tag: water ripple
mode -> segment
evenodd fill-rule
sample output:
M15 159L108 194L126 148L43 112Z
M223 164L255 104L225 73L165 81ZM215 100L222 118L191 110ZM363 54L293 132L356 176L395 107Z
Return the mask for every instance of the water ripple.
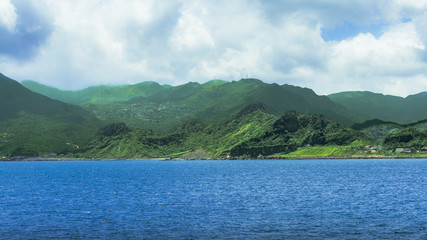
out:
M0 167L0 239L305 239L427 239L427 160L406 160L323 160L301 161L118 161L70 162L1 162Z

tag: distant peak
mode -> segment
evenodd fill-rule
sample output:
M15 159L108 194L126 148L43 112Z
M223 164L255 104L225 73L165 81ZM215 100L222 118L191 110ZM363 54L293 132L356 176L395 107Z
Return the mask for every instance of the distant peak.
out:
M160 85L160 84L154 81L144 81L142 82L140 82L132 85Z
M243 78L245 79L241 79L237 82L246 83L252 83L261 84L264 82L258 79L252 78Z
M206 86L212 86L221 85L225 83L227 83L227 81L223 80L215 79L204 83L203 85Z
M419 96L426 96L427 94L427 92L425 91L415 94L411 95L409 95L405 98L409 98Z
M21 84L27 84L40 85L44 85L36 81L30 80L23 80L19 82L21 82Z
M189 82L185 84L183 85L202 85L198 82Z

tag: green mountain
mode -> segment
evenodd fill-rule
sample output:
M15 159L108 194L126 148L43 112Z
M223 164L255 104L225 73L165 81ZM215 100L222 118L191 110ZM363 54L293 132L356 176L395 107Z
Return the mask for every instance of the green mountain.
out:
M35 155L46 152L60 152L76 148L87 143L88 139L92 137L101 124L99 120L90 113L80 107L68 104L52 99L29 90L17 82L1 74L0 76L0 156L9 155Z
M279 113L283 113L287 111L296 111L300 113L307 113L322 114L329 118L336 120L346 125L350 125L356 122L362 122L370 118L361 114L353 112L323 96L319 96L310 89L297 87L289 85L268 84L256 79L243 79L239 81L200 84L193 82L165 89L147 97L139 97L132 99L127 102L104 105L88 105L84 107L92 112L101 119L107 122L115 122L122 121L131 127L147 128L167 131L180 122L195 118L200 119L205 122L210 123L221 121L236 113L245 106L252 103L259 102L266 104Z
M424 136L421 134L427 130L427 120L424 120L409 124L399 124L391 122L387 122L376 119L365 122L361 124L356 124L352 126L352 128L360 131L367 136L375 140L376 143L383 145L390 148L403 147L410 147L414 149L420 149L420 145L426 145L421 138ZM413 135L412 137L408 137L409 135ZM416 139L416 142L411 140Z
M247 157L270 156L276 154L284 154L294 151L300 147L309 146L340 145L348 145L356 141L369 141L364 135L343 125L319 115L305 114L298 114L294 112L288 112L280 115L267 105L260 103L254 103L244 108L234 115L221 122L206 124L199 120L192 120L180 124L167 133L156 133L150 130L132 129L127 127L125 123L115 123L106 126L99 131L96 138L89 144L87 148L76 152L74 156L83 157L110 158L141 158L164 157L202 158L221 157Z
M413 150L420 150L423 148L427 147L427 129L419 129L415 127L409 127L402 130L388 135L384 138L383 145L390 148L409 148Z
M409 96L405 98L368 92L362 92L357 91L353 92L344 92L328 95L331 100L346 107L351 110L368 115L373 119L376 118L385 121L390 121L402 124L406 124L422 120L427 118L427 110L424 106L427 101L427 93L425 92Z
M383 142L384 138L388 135L399 131L405 128L405 127L399 124L391 122L386 122L381 120L375 119L374 120L370 120L365 122L361 124L353 124L352 128L361 132L367 136L368 136L374 140L376 144L381 145Z
M132 85L112 86L97 86L75 91L70 91L62 90L37 83L33 81L22 81L22 85L31 90L54 99L73 104L79 105L91 103L94 104L103 104L126 101L136 97L146 97L156 93L164 89L170 88L172 86L166 85L161 85L155 82L144 82Z
M216 79L215 80L211 80L207 82L206 82L202 85L207 86L214 86L221 85L225 83L227 83L227 81Z

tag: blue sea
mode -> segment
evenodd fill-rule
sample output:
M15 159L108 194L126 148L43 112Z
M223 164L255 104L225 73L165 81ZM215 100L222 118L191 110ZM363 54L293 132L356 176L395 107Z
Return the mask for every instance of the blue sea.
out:
M0 239L427 239L427 159L396 159L392 160L282 160L216 161L108 161L0 162Z

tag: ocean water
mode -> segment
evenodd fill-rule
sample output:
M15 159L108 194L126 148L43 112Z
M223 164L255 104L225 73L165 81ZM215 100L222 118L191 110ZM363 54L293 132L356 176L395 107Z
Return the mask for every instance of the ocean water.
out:
M301 161L285 160L221 161L78 161L44 162L0 162L0 239L427 239L427 159L398 159L394 160L305 160Z

